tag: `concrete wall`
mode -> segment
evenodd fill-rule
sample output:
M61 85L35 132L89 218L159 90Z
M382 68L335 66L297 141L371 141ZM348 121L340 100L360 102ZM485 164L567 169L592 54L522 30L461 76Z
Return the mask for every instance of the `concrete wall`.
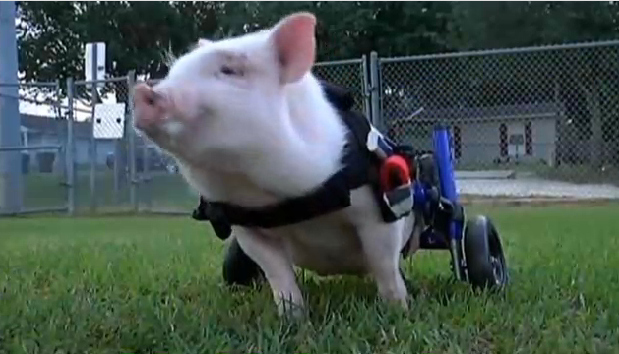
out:
M460 125L462 139L461 148L462 154L458 160L458 164L473 164L478 163L489 164L500 155L500 149L499 145L500 141L499 129L500 123L496 122L472 123Z
M461 155L457 161L459 165L477 165L482 164L488 166L494 163L497 158L501 158L500 141L500 124L505 124L508 129L507 133L508 139L510 134L525 134L525 120L498 119L491 121L473 121L463 122L459 124L461 131ZM547 163L553 163L556 147L556 121L552 118L537 118L530 121L531 127L532 155L526 157L526 146L525 141L518 147L508 145L508 154L514 156L518 155L521 161L543 160ZM395 140L400 143L409 144L420 150L433 150L432 134L434 123L425 121L423 122L412 122L401 126L396 134Z
M493 121L489 122L473 122L460 125L462 138L462 154L458 162L460 164L480 164L488 165L501 156L500 143L500 125L504 122L508 127L508 135L514 132L521 133L525 121L508 122L510 121ZM556 132L554 119L536 119L531 122L532 155L528 156L524 156L526 152L525 145L518 148L518 154L524 160L543 160L547 163L552 163L555 152L556 144ZM514 149L509 149L510 153L513 153Z
M556 154L557 142L556 120L550 119L546 119L542 120L537 120L532 122L532 148L533 156L537 159L543 159L549 164L554 164L554 159Z

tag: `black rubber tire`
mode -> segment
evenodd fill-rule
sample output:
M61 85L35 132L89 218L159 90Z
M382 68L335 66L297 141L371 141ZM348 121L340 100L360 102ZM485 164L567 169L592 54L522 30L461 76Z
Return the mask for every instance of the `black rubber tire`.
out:
M502 246L499 235L494 225L490 219L482 215L477 215L467 221L463 242L468 274L468 282L472 284L474 288L502 289L509 283L509 278Z
M250 286L258 283L263 279L264 274L261 268L243 251L235 237L233 237L227 250L224 260L222 270L223 278L227 286Z

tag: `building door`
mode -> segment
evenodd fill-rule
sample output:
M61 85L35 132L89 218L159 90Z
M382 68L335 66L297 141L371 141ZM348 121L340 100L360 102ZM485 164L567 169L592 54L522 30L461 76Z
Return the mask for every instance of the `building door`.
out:
M462 134L460 126L457 125L453 127L453 138L454 142L453 146L454 150L454 155L455 159L460 159L462 156Z
M507 128L506 124L502 123L499 127L500 145L500 157L504 157L508 155L508 137Z
M525 124L522 122L512 122L508 124L508 155L512 157L520 157L526 154L525 147Z

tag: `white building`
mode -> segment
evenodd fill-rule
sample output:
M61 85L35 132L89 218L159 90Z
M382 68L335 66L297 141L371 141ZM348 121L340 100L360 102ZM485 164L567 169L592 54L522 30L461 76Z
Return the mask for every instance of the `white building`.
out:
M425 110L414 117L397 119L390 126L389 134L396 142L411 144L417 149L432 150L432 128L439 123L447 125L452 129L453 144L458 165L462 166L487 165L510 161L532 161L553 164L557 147L557 123L563 115L564 109L554 104L542 104L519 105L431 110Z

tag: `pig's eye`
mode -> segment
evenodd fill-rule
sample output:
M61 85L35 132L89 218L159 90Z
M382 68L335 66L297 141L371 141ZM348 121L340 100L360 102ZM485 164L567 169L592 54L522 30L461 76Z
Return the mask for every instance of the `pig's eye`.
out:
M240 75L240 72L228 66L224 65L225 66L222 66L220 70L222 74L230 76L235 75Z

